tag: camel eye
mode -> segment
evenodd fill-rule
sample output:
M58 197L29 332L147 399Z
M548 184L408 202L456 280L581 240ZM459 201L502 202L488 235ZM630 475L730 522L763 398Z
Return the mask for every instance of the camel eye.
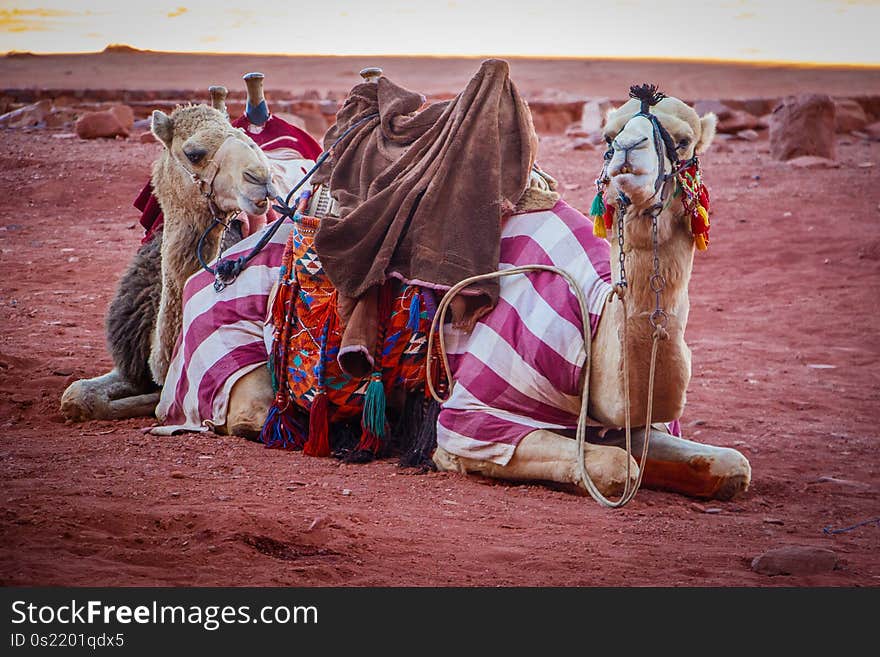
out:
M678 142L677 146L677 150L682 150L686 149L689 145L691 141L687 138L683 138Z
M206 151L199 149L194 149L189 151L185 151L185 154L188 160L193 164L197 164L205 157Z

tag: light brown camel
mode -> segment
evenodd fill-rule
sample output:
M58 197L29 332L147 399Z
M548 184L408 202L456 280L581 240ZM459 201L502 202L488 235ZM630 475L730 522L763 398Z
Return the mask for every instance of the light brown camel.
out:
M619 249L616 237L619 220L624 222L625 266L628 288L623 300L608 301L591 344L592 366L589 379L590 417L607 427L622 427L625 423L624 361L622 340L625 316L630 385L632 426L645 426L647 383L653 331L649 318L655 309L655 296L651 286L653 264L651 211L657 201L655 182L659 174L670 171L671 165L655 135L650 119L637 115L641 105L635 98L610 114L604 131L612 153L608 166L610 199L620 194L630 202L624 213L617 212L610 234L613 280L620 281ZM680 198L670 196L671 201L658 216L659 269L666 283L661 295L661 305L668 315L667 338L659 343L652 420L665 423L681 416L691 372L690 351L684 339L689 310L687 287L694 259L694 237ZM646 487L667 489L699 497L728 499L747 489L752 475L748 461L736 450L700 444L670 435L653 426L643 483ZM578 485L577 447L573 439L543 429L523 437L507 465L460 456L438 447L433 458L438 468L512 480L539 480ZM716 118L713 113L700 118L692 108L676 98L666 98L650 109L673 138L678 157L683 161L707 150L715 134ZM623 431L608 431L602 444L587 444L584 465L604 495L617 494L624 486L628 460L623 448ZM634 455L640 453L646 431L634 432ZM631 475L634 480L639 467L631 462Z
M203 105L178 107L170 116L156 110L152 117L152 131L165 148L153 166L152 184L165 216L163 236L142 248L120 282L120 293L114 301L118 308L111 307L110 319L117 317L118 328L108 323L108 333L120 333L118 340L125 343L120 349L111 348L117 367L106 375L73 383L62 396L61 409L65 416L75 420L112 419L152 415L159 395L151 390L146 376L126 375L131 371L146 370L141 363L117 362L147 358L153 382L162 384L181 325L182 288L187 278L199 268L195 253L199 238L217 214L228 217L238 211L261 216L268 210L268 199L276 195L270 179L269 162L261 149L242 131L232 127L222 111ZM207 238L203 251L209 261L218 251L221 233L218 229ZM222 107L222 93L212 90L212 101ZM154 283L161 276L161 288ZM157 250L161 250L161 266L158 257Z

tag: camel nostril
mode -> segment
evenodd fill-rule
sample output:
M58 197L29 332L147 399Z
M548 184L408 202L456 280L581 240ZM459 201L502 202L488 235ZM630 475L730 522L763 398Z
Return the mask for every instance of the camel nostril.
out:
M245 181L253 185L266 186L270 184L268 177L269 176L261 175L248 171L246 171L242 174Z

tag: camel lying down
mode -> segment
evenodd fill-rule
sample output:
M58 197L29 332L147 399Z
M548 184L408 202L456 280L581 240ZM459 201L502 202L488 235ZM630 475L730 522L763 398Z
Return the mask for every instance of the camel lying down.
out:
M651 105L650 112L671 139L657 139L657 124L640 111L640 101L632 100L611 114L606 129L610 157L606 166L609 207L618 199L617 211L608 214L610 242L601 241L613 281L620 281L623 261L628 285L623 298L603 298L596 308L597 316L590 347L590 373L583 372L584 354L578 355L578 330L570 347L560 346L573 373L573 390L554 390L545 385L533 394L542 396L546 406L569 411L580 387L589 385L591 419L608 428L625 426L627 391L633 427L644 426L653 328L649 319L659 306L664 311L663 338L658 344L653 409L654 422L670 422L681 416L691 372L690 351L683 338L689 311L687 288L694 260L695 234L683 195L677 188L672 168L709 148L717 119L711 114L701 117L679 99L667 98ZM499 398L495 407L483 402L469 384L458 383L441 413L433 462L439 469L519 481L544 481L583 487L576 469L577 445L558 423L526 417L510 399ZM628 462L621 429L592 433L584 455L586 469L604 495L617 495L624 487L628 467L632 481L643 467L645 486L702 498L728 499L748 489L752 473L747 459L736 450L696 443L674 436L654 423L646 463ZM194 271L192 241L204 227L205 208L198 209L199 189L178 176L178 203L189 208L179 216L169 216L162 246L162 301L149 359L154 375L164 375L180 328L182 283ZM240 377L230 389L224 418L215 418L214 431L258 436L274 396L266 367L259 367ZM505 373L509 364L492 362L483 342L493 331L480 329L466 335L447 327L450 349L460 356L452 371L456 380L469 380L468 367L487 367ZM104 395L132 392L132 397L110 402L108 417L130 416L154 408L156 393L133 387L123 390L118 373L105 374ZM535 428L507 440L483 431L466 435L450 430L462 416L482 413L489 419L483 427L494 427L492 418ZM174 157L182 162L190 134L178 129L173 115L173 131L154 115L154 132L162 134L166 150L156 167L170 173L175 171ZM570 234L530 236L551 245L573 235L583 250L597 253L593 235L575 226ZM529 282L525 276L501 279L501 297L522 295ZM538 388L555 377L521 353L523 371L535 372L538 378L529 385ZM540 297L525 303L537 315L520 317L525 327L542 325ZM646 430L633 432L633 455L639 457ZM659 273L666 283L657 295L650 282ZM629 390L624 390L623 362L628 362ZM498 307L476 325L490 326ZM530 209L553 212L552 204ZM654 272L655 249L660 271ZM623 259L620 253L619 231L622 235ZM237 202L233 193L228 206ZM216 149L218 137L210 139ZM662 179L663 193L656 186Z

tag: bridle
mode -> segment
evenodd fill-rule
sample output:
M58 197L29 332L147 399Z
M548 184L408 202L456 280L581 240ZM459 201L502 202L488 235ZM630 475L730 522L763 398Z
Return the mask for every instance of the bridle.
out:
M215 211L216 203L212 204L213 222L200 237L196 251L201 268L215 277L214 288L218 293L235 281L238 276L246 267L269 243L282 225L287 219L296 220L298 203L295 201L291 203L297 191L304 185L329 157L334 147L355 129L367 121L378 117L378 113L371 113L352 124L337 137L331 146L321 153L310 170L303 177L289 192L286 197L278 195L273 199L277 202L272 208L281 215L262 236L255 246L247 254L234 259L222 259L221 253L215 268L209 266L203 256L203 245L209 234L220 224L228 225L228 221L235 212L222 218L219 211ZM208 190L213 196L213 178Z
M659 193L660 199L648 210L655 215L663 211L670 186L670 181L674 183L679 174L686 169L699 164L699 159L696 154L684 161L679 160L675 142L656 114L651 113L650 108L665 98L664 94L646 84L642 87L633 87L630 92L630 96L642 102L638 112L629 117L619 132L623 132L630 121L639 117L647 119L651 124L651 132L658 161L657 177L654 181L654 199ZM605 162L601 174L596 182L605 185L610 181L608 177L608 167L616 149L628 152L645 141L646 137L627 148L622 148L616 138L611 141L604 157ZM626 209L630 204L629 199L618 191L618 200ZM667 174L666 167L667 160L672 167Z

